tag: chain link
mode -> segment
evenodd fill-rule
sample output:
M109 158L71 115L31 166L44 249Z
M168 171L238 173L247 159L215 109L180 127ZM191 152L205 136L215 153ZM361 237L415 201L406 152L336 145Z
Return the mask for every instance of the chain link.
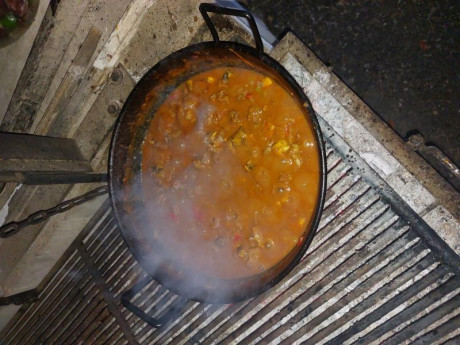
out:
M104 185L88 192L82 195L69 200L63 202L59 204L52 208L45 210L41 210L30 215L27 218L17 222L10 222L0 227L0 238L6 238L14 235L24 228L33 225L40 223L46 220L53 215L67 211L75 206L79 205L87 201L91 200L108 192L108 186Z

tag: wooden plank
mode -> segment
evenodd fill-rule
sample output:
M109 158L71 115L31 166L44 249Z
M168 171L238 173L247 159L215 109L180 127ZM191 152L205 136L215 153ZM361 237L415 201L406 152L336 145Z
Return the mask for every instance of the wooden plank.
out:
M4 131L29 132L38 110L43 113L47 108L86 36L94 25L101 31L101 37L97 44L96 56L116 26L131 0L110 1L100 0L87 0L81 1L61 0L56 17L47 17L47 26L43 26L23 74L21 78L22 82L10 107L9 113L1 127ZM52 267L62 251L78 233L78 227L85 223L101 200L95 200L63 215L53 217L45 224L33 226L9 239L4 240L0 245L0 279L4 288L13 293L37 283L46 275L46 269ZM0 196L2 204L9 203L2 211L6 216L6 222L21 219L40 209L52 207L64 199L74 197L94 188L94 186L80 184L69 188L68 184L39 187L22 186L10 200L10 195ZM76 130L98 95L91 88L94 75L90 72L82 78L79 86L70 98L76 100L76 107L68 110L72 112L72 130ZM109 135L105 133L99 141L101 147L94 147L95 159L92 163L98 171L105 173L107 164L107 152L110 141ZM13 193L15 184L8 184L8 191ZM55 137L65 137L60 132ZM58 229L65 228L64 232Z
M12 198L8 200L7 206L5 205L6 212L5 223L16 220L19 220L41 209L54 206L60 202L65 194L69 191L69 185L39 186L29 186L21 185L21 187L16 189ZM3 239L0 243L0 280L3 289L9 293L15 293L31 288L29 287L8 290L7 285L10 273L14 269L16 264L29 248L35 239L44 223L28 227L27 231L23 231L9 238Z
M49 87L52 80L73 37L85 11L90 1L88 0L75 1L71 0L61 0L57 14L53 16L50 9L47 12L43 21L12 98L0 128L0 130L6 131L27 133L31 126Z
M115 1L97 0L91 0L87 10L84 15L66 52L61 65L54 79L51 84L50 89L44 100L39 112L45 112L47 106L53 97L55 92L58 92L61 81L75 56L81 44L92 27L95 27L101 31L101 37L97 45L96 54L90 59L90 63L100 55L100 53L113 31L117 29L119 21L125 12L132 0L119 0ZM90 68L83 78L78 88L63 108L60 114L51 126L43 128L43 132L36 131L37 134L44 134L53 136L70 137L80 125L90 108L97 98L100 89L93 86L100 82L104 85L107 79L108 71L102 81L99 80L100 76L94 68ZM57 123L62 124L63 121L67 121L66 126L56 125ZM99 114L99 119L103 119L103 114Z
M101 145L107 136L111 137L112 131L122 106L135 84L134 80L130 76L124 69L122 65L118 66L111 75L117 75L118 79L110 78L98 97L82 120L77 129L68 127L72 122L72 112L66 114L70 116L63 116L55 125L52 132L68 132L70 136L74 138L83 156L87 159L92 159L95 155L97 150Z
M16 89L17 84L20 78L35 41L38 32L41 26L49 5L50 0L41 0L39 2L37 12L32 24L22 36L22 37L10 45L0 48L0 55L1 66L0 71L0 80L5 81L0 90L0 123L2 122L9 105L11 99ZM38 1L33 2L38 3Z
M51 102L47 108L44 114L35 118L34 123L31 128L31 132L46 133L50 126L63 109L79 85L90 61L96 50L99 41L101 37L101 32L97 27L92 27L90 30L78 52L73 62L67 71L58 89Z

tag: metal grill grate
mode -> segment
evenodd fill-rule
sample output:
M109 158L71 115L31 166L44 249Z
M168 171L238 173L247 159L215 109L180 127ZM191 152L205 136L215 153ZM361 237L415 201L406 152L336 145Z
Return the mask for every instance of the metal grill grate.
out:
M152 328L125 309L120 302L120 295L145 275L126 247L106 202L73 245L41 291L39 301L21 310L4 335L3 344L245 344L294 344L298 343L321 344L378 344L382 343L447 344L459 343L460 287L458 257L447 261L439 254L442 243L428 246L421 229L411 227L405 205L388 196L388 189L372 173L327 126L322 126L329 140L327 149L328 179L327 199L319 230L305 257L286 278L272 289L249 301L230 305L212 305L189 301L178 317L171 323L159 329ZM148 312L160 313L178 298L152 281L133 298L133 302Z

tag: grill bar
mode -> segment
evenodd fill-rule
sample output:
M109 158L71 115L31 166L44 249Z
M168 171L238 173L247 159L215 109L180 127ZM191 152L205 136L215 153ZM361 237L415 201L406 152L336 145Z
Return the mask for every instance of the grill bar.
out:
M130 345L134 345L137 343L131 330L128 326L124 318L120 312L117 305L114 301L113 296L109 292L107 287L99 271L97 270L92 261L91 255L87 252L85 247L81 246L78 249L80 254L85 262L86 266L94 279L97 287L103 295L108 308L117 321L119 325L123 332L126 339Z
M49 300L47 305L42 305L41 312L36 314L35 321L37 323L31 323L31 327L29 328L27 333L23 334L25 338L19 337L18 344L25 343L33 336L39 336L42 332L47 330L46 325L51 327L51 323L47 322L47 320L41 316L42 314L49 315L53 315L52 319L56 319L57 315L59 315L61 311L57 309L59 304L65 304L73 299L79 292L80 286L81 286L87 283L89 278L84 274L81 280L77 278L75 285L74 277L76 277L78 273L85 273L83 272L75 271L70 274L68 278L68 283L64 284L64 288L57 293L56 300ZM68 288L71 292L70 294L66 291ZM38 330L36 334L34 334L34 330ZM82 265L79 269L83 269Z
M255 306L251 305L247 306L247 310L243 310L247 317L252 316L246 312L250 309L254 315L258 310L260 308L270 301L269 299L265 298L267 296L265 296L256 299ZM293 298L297 295L295 291L289 291L289 293L285 293L278 299L278 303L282 301L289 298ZM318 256L316 261L319 263L322 262L328 267L332 267L334 260L334 258L328 261L324 261L327 258ZM298 275L300 279L307 273L311 274L311 271L304 271L296 272L301 269L299 265L299 269L294 269L294 277ZM278 291L275 291L275 294L283 292L287 289L290 284L287 282L288 284L275 287ZM233 325L234 329L240 326L231 321L228 322ZM298 284L300 287L303 282L296 279L299 283ZM214 331L212 336L216 336L218 332ZM235 314L235 319L237 319L241 316ZM341 257L336 251L336 257ZM314 267L314 262L309 263ZM321 275L318 279L322 279ZM310 276L310 283L312 279ZM321 274L326 272L320 272ZM265 320L261 320L262 322Z
M222 312L225 307L220 305L210 305L205 307L201 306L197 307L193 318L188 317L175 327L178 327L177 331L173 329L170 331L177 336L171 339L173 343L178 344L182 344L186 343L190 339L198 341L196 335L200 333L201 329L214 320L219 313ZM160 342L164 339L160 338ZM204 320L204 323L199 321ZM181 327L179 330L179 325Z
M366 328L367 332L363 332L359 333L348 339L345 343L349 344L353 343L355 339L359 339L360 335L364 335L385 322L386 322L394 315L399 314L398 318L402 317L408 313L400 313L406 306L410 305L420 298L420 296L432 291L434 287L438 286L451 278L449 274L436 281L427 287L423 284L419 284L416 289L409 289L405 291L396 298L392 300L392 303L388 303L382 307L378 309L370 319L365 321L373 321L372 327ZM385 318L378 318L378 312L383 312L381 311L386 311ZM402 302L395 309L393 303ZM409 308L406 310L413 312L415 311L414 308ZM394 324L392 322L388 322L388 325ZM368 337L372 340L371 336ZM435 308L431 308L432 311ZM399 297L399 301L397 300Z
M120 233L107 202L68 251L67 256L42 288L37 302L22 308L16 323L6 332L5 344L37 343L52 344L286 344L307 342L318 344L442 343L455 343L460 335L454 324L459 321L460 305L460 282L454 262L445 262L447 256L439 254L440 243L433 247L430 242L434 238L420 236L420 221L414 221L412 213L399 211L405 206L386 192L387 186L375 182L375 178L356 157L351 165L343 153L352 155L348 149L341 148L335 136L328 146L328 184L324 211L317 234L306 254L290 274L273 288L250 300L232 305L208 305L189 301L178 317L160 329L152 328L123 307L119 296L146 275L130 253ZM158 315L176 300L177 296L153 281L134 296L132 302L153 316Z
M378 283L368 290L352 300L355 294L344 300L344 306L339 310L335 316L326 320L311 330L309 326L309 332L305 333L301 332L295 333L287 338L285 333L282 338L286 337L282 344L288 344L295 340L302 341L308 340L313 343L334 343L342 332L350 328L353 323L365 317L375 304L380 302L380 298L385 298L390 288L400 288L411 279L411 272L403 273L409 266L410 270L416 264L417 264L422 257L426 255L426 252L423 252L404 266L400 267L392 274L384 280L388 284L389 288L376 292L380 287ZM425 275L432 271L434 267L433 263L428 260L425 260L420 262L423 267L428 266ZM358 286L356 294L362 292ZM397 276L402 273L401 277ZM332 322L339 320L339 322Z
M107 238L110 234L110 229L114 230L116 229L112 229L113 225L115 224L114 219L108 217L102 221L101 222L100 227L99 225L98 230L94 235L96 236L89 236L83 241L88 249L92 252L98 249L102 244L106 244L107 242Z
M439 331L435 332L436 329L443 327L444 331L440 332L443 335L447 334L457 329L459 324L454 321L460 319L460 309L457 304L452 303L445 306L445 308L438 308L431 312L430 314L423 317L413 324L412 324L410 329L406 329L391 338L387 341L398 343L406 343L408 344L412 342L419 343L424 343L428 344L435 341L439 336ZM423 341L421 339L417 341L422 335L427 335ZM434 321L439 321L435 323Z
M73 253L63 265L62 269L58 271L54 277L46 285L44 289L40 295L38 302L31 305L14 324L11 330L7 333L6 338L11 334L16 334L17 337L21 337L25 333L30 331L38 320L38 316L37 315L40 309L50 298L50 294L58 287L62 288L61 283L65 276L67 270L78 270L74 267L78 262L78 258L75 257L75 253Z
M460 257L447 245L443 241L436 232L427 225L422 218L419 217L417 213L406 204L399 194L382 181L375 171L370 168L362 159L359 155L355 154L337 133L333 131L320 116L318 119L324 134L331 145L335 148L337 153L343 157L348 156L347 160L352 167L353 171L357 171L365 177L367 183L374 189L378 191L384 201L394 207L403 218L404 216L405 221L411 224L412 229L430 248L438 259L447 265L458 276L460 276Z
M104 302L102 298L94 299L89 313L81 313L78 318L76 324L72 327L71 331L66 335L68 336L60 337L58 341L59 344L67 344L74 343L77 337L83 336L87 333L88 329L92 327L96 322L98 315L101 313L108 315L109 313Z
M104 262L100 262L96 264L100 270L101 273L106 281L112 280L120 270L122 266L126 264L127 261L131 260L131 258L128 254L128 249L123 244L121 238L117 238L117 245L116 249L111 256L114 260L110 260L110 257L105 260Z
M79 305L79 301L83 298L88 299L92 299L94 295L91 290L92 286L93 286L90 280L90 276L85 271L85 275L78 281L76 286L67 294L63 291L66 297L59 302L59 305L55 305L55 311L51 311L49 320L44 320L46 325L47 326L38 328L44 333L35 334L36 338L38 336L49 339L57 340L60 336L71 324L68 320L70 315L73 313L78 313L85 308L81 305ZM59 307L64 304L67 308L63 310Z
M87 294L83 294L79 299L78 297L73 300L71 304L65 305L66 309L62 308L64 316L66 317L64 322L60 326L56 328L56 333L50 337L51 341L58 342L63 339L67 339L70 334L83 322L94 309L98 304L102 302L102 297L98 295L98 291L94 288L94 284L95 283L91 282L89 291ZM85 299L85 303L80 303L80 299L83 297Z
M344 193L339 200L334 203L328 208L324 210L323 217L320 223L318 230L318 234L331 222L335 220L338 221L337 216L342 214L344 212L350 207L352 207L353 203L357 201L361 197L368 191L370 190L370 187L365 184L361 181L357 181L359 182L354 185L354 188L351 188Z
M109 226L105 229L107 230L107 235L104 240L97 244L98 240L93 241L94 247L95 248L91 248L91 246L88 246L88 250L91 255L92 259L97 266L100 260L106 260L106 261L110 260L111 253L113 253L113 244L118 242L117 240L120 236L115 226L113 220L107 224ZM103 255L107 253L109 255Z
M88 337L80 341L80 343L94 344L99 342L103 340L104 342L107 338L105 335L105 333L110 331L114 328L115 324L114 320L109 314L105 318L98 327L98 328L93 331Z
M363 337L359 333L350 339L350 343L355 340L357 344L379 344L388 339L394 334L402 330L421 318L427 315L433 310L444 305L447 302L452 299L460 293L460 288L458 288L456 282L449 275L449 277L434 283L425 289L426 292L421 299L417 296L410 301L410 306L408 307L400 313L399 308L395 309L393 314L396 314L390 320L382 325L378 325L378 327ZM399 324L398 319L407 320L406 322L400 323ZM373 342L369 341L371 339L375 339Z
M285 331L284 327L290 327L290 323L295 323L315 310L315 301L318 301L317 307L321 307L320 303L334 298L338 298L337 291L342 291L347 294L346 287L358 277L364 274L379 261L385 262L386 259L391 260L401 253L405 248L405 241L400 240L400 247L392 245L391 250L385 251L386 257L372 257L372 252L364 251L363 254L369 254L370 258L363 257L357 255L348 260L339 268L309 288L299 297L281 310L277 311L273 316L258 329L258 333L253 333L244 340L249 343L262 337L266 340L267 335L272 332L272 336L281 334ZM293 315L292 310L300 310L301 312Z
M389 284L387 289L383 288L372 296L372 299L367 299L368 302L375 306L366 305L367 309L365 312L360 311L364 304L357 308L357 312L362 312L359 319L354 320L353 328L349 328L339 336L328 342L331 344L337 341L345 341L351 335L366 328L373 322L377 321L381 315L386 315L378 313L393 311L394 306L405 301L424 288L428 285L432 284L436 279L445 279L441 274L446 273L441 269L439 273L435 268L437 267L429 258L425 258L399 277ZM421 273L414 277L415 272L422 267L426 269ZM423 278L423 281L414 286L411 286L412 280L416 282ZM351 312L350 318L353 314Z
M431 344L434 345L456 345L460 343L460 328L458 328L458 327L451 332L450 330L452 327L448 325L445 324L434 331L438 333L439 334L446 334L446 335L438 337L438 339L437 340L432 342ZM460 318L456 316L456 318L450 320L450 323L458 325L460 322ZM429 334L426 335L429 336Z
M327 286L322 287L322 281L311 287L310 291L318 293L311 296L311 297L307 294L303 295L298 301L298 305L295 311L295 318L291 321L299 326L308 322L310 317L313 318L313 317L322 313L331 302L326 295L323 299L322 294L329 290L331 286L325 285ZM268 337L267 333L264 337L264 341L270 341L270 339L275 338L279 335L286 335L286 330L282 327L273 332L269 327L268 332L272 334ZM284 313L286 316L280 320L280 324L286 327L291 325L286 323L292 316L290 312L292 312L291 308L295 308L296 304L290 305ZM321 322L322 318L315 317L315 322ZM335 295L335 300L339 299L340 295ZM323 301L328 301L327 305L322 304ZM310 323L309 328L313 327ZM317 299L320 297L321 295L321 299ZM344 293L346 293L345 289Z
M351 207L344 212L340 220L335 220L325 227L321 234L321 237L317 237L308 250L308 254L311 254L321 246L325 244L332 245L329 241L334 235L336 239L341 239L345 237L349 239L364 228L370 222L377 219L382 216L382 219L392 222L396 222L398 218L389 213L385 213L388 209L387 207L383 207L382 203L378 202L378 196L370 194L367 198L361 198ZM349 228L356 226L355 230ZM391 216L391 219L386 219Z
M354 176L350 174L345 175L341 175L337 181L334 181L334 186L326 192L326 201L324 206L324 210L327 210L334 202L338 201L341 196L357 184L361 178L360 176Z
M156 335L152 340L154 343L169 344L172 340L172 335L180 334L184 327L183 323L188 323L192 322L196 318L200 311L205 312L203 311L210 308L209 304L208 307L197 302L189 302L181 316L180 316L167 327Z
M332 151L327 157L326 161L327 165L327 173L329 173L339 165L342 161L342 159L334 152L336 151Z

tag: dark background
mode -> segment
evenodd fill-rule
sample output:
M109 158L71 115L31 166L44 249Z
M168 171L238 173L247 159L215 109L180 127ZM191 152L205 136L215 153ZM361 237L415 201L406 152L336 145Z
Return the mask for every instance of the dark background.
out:
M344 1L300 0L243 0L239 2L265 22L274 35L280 38L287 29L291 30L327 64L331 66L336 74L403 138L418 130L428 143L437 146L459 166L460 160L460 129L459 74L460 1L414 1L404 0L366 1L362 0Z

